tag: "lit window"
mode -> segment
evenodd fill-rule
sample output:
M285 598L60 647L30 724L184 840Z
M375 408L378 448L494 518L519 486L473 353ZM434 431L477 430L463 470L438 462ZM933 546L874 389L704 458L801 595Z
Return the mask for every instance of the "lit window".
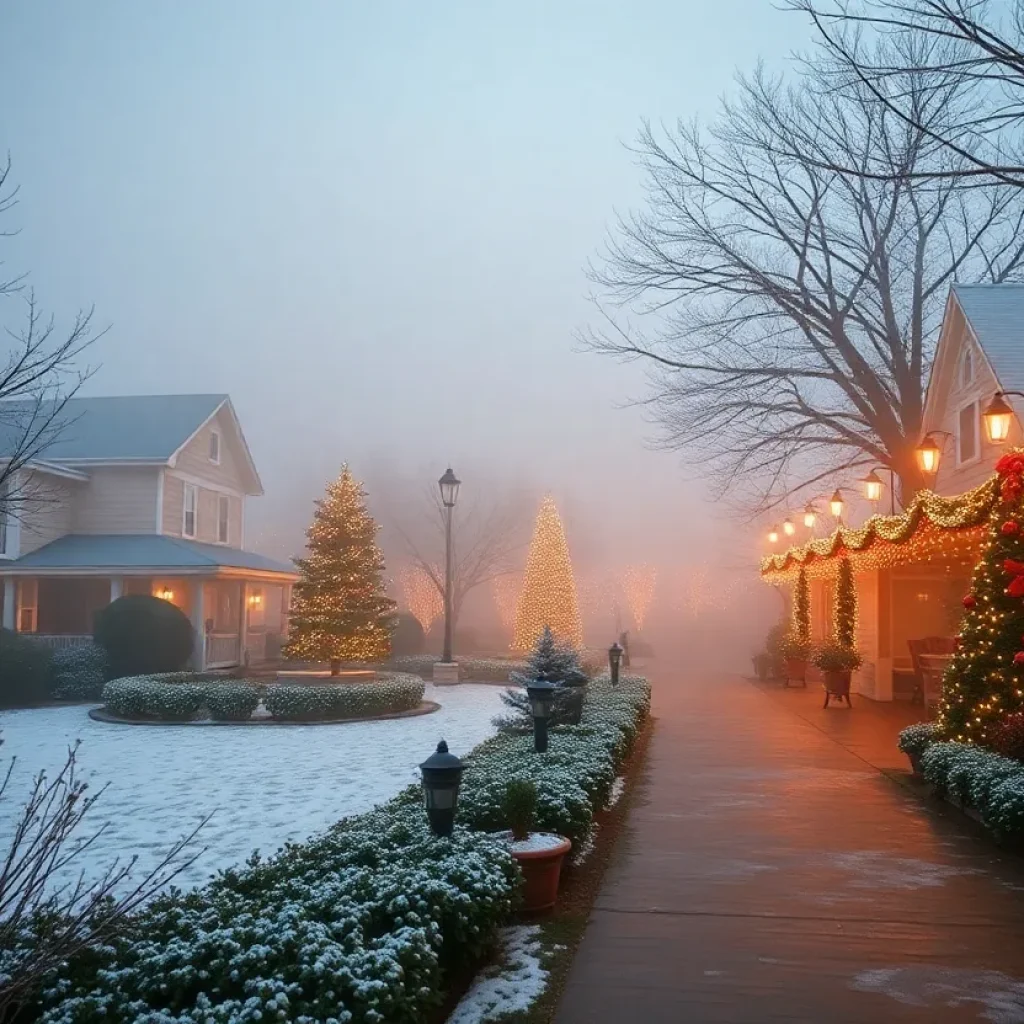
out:
M195 485L185 483L184 488L182 533L183 537L195 538L197 530L198 490Z
M977 403L971 403L960 410L959 419L958 452L958 462L964 463L974 459L978 454L977 417Z
M964 352L961 367L961 386L969 386L973 381L974 377L973 356L972 350L968 347Z
M220 495L218 499L218 543L228 544L229 539L229 524L230 500L228 496Z
M209 460L211 463L220 464L220 435L218 431L211 431L209 438Z

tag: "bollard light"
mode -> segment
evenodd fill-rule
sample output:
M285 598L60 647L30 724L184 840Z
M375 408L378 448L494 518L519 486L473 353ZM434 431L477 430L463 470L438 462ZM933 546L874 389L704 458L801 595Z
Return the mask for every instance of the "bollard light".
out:
M459 788L465 765L458 757L450 753L446 742L442 740L438 743L435 753L420 765L427 814L430 826L434 834L440 837L450 836L453 830Z
M526 688L531 707L534 727L534 747L536 752L541 753L546 752L548 745L548 721L550 717L557 689L556 685L545 679L539 679L529 683Z
M608 651L611 682L611 686L617 686L619 681L620 667L624 649L618 642L614 642Z

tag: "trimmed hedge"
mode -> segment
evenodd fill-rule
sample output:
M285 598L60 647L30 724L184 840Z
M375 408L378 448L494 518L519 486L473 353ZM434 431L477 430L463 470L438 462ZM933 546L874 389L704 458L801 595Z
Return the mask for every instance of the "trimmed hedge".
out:
M105 649L94 643L83 646L78 646L54 651L51 662L51 694L54 699L61 700L93 701L101 698L108 670L108 663Z
M936 723L922 722L910 725L901 731L898 738L898 747L904 753L911 756L921 755L933 743L939 740L939 729Z
M553 730L547 758L529 754L520 737L501 735L486 742L469 755L455 832L449 839L435 839L427 830L421 789L412 786L376 811L343 820L325 834L264 861L257 856L193 893L171 893L140 912L116 939L76 955L56 972L43 996L40 1019L46 1024L98 1024L103 1021L142 1020L172 1024L288 1020L303 1024L427 1024L445 1002L453 976L486 952L516 904L520 874L505 840L474 829L507 827L493 800L504 795L510 777L531 777L538 794L538 825L580 841L607 798L614 778L649 711L650 690L645 680L627 677L613 690L606 676L591 683L581 725Z
M527 669L527 663L521 659L483 658L456 657L456 662L460 665L464 681L507 682L511 672L521 672ZM439 656L426 654L392 658L388 661L388 667L402 673L412 673L429 679L432 675L434 665L441 660Z
M118 717L172 721L185 721L196 718L204 707L216 721L243 721L249 718L262 697L265 707L274 719L291 722L310 722L368 717L411 710L419 706L423 699L424 682L414 675L382 674L372 683L295 685L272 683L265 686L256 682L207 677L190 673L171 673L160 675L130 677L109 681L102 692L107 710Z
M22 634L0 628L0 707L18 707L45 702L50 696L50 670L52 653L50 649Z

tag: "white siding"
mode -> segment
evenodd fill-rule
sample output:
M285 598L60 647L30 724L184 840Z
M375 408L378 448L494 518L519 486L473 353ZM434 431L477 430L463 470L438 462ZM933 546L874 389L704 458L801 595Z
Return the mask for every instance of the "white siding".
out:
M241 468L243 456L231 417L223 410L209 422L197 434L177 455L173 468L184 475L210 483L210 488L243 492L245 488L245 480ZM217 465L209 460L210 435L215 429L220 435L220 461Z
M21 517L19 554L24 555L36 550L72 531L73 507L76 495L85 485L45 474L26 473L23 492L26 502Z
M151 467L103 467L89 468L89 482L80 486L74 508L72 532L88 534L150 534L154 533L156 504L158 495L158 469Z

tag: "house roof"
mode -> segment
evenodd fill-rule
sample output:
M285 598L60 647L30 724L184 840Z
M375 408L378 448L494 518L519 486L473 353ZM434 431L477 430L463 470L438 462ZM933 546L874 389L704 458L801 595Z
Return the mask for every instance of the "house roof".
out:
M1003 390L1024 390L1024 283L1002 283L998 284L953 285L953 291Z
M47 460L58 462L67 460L167 462L229 398L223 394L204 395L171 395L70 398L58 416L58 422L66 426L42 454ZM34 408L34 402L13 401L0 405L0 455L16 443L18 425Z
M214 574L221 570L274 575L286 575L293 579L297 578L294 567L254 552L163 535L96 535L70 534L62 537L22 557L6 563L0 561L0 573L38 571L48 574L119 570L131 573L140 573L146 571L195 574Z

